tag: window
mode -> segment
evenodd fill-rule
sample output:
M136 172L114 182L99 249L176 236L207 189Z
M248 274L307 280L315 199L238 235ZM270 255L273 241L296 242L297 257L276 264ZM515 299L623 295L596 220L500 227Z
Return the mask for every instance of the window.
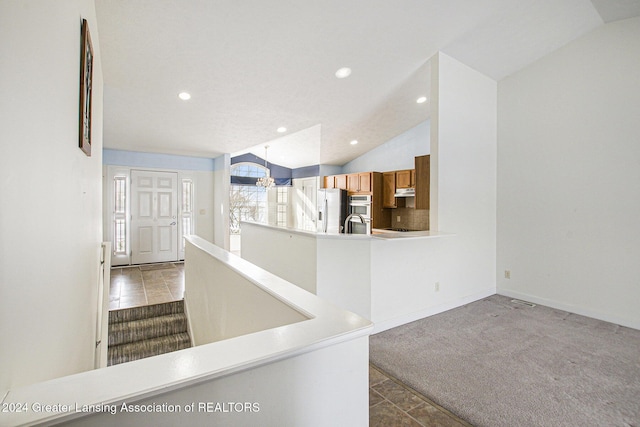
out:
M288 203L289 187L276 187L276 225L286 227L288 224L288 219L287 215L288 209Z
M240 222L246 220L258 222L267 222L267 194L265 188L252 185L231 184L230 189L230 228L232 234L239 234L240 230ZM265 167L251 163L238 163L231 167L231 176L258 178L267 176L268 171Z
M114 232L113 241L114 246L113 250L115 255L126 255L128 250L127 225L127 176L115 176L113 180L114 207L113 222L113 228Z
M181 209L182 225L182 235L183 237L194 233L193 224L193 181L190 179L182 179ZM182 247L184 251L185 242L182 238Z
M253 177L258 178L267 176L268 170L263 166L257 164L251 163L239 163L231 166L231 175L234 176L249 177Z

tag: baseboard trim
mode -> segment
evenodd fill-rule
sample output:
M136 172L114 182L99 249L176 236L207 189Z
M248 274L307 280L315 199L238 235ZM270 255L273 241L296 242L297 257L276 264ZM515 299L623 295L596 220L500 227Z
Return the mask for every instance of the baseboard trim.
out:
M454 300L418 311L379 322L374 322L374 328L371 334L374 334L421 319L450 310L490 296L496 294L496 288L494 287L466 296L458 298Z
M508 297L520 299L556 309L604 321L631 328L640 330L640 321L632 321L612 315L569 304L565 304L558 301L535 296L525 293L507 289L498 289L497 294Z

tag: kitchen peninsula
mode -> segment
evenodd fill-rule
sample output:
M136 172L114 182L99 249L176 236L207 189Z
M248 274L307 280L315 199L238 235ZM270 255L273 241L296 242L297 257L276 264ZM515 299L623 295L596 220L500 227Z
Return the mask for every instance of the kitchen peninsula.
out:
M447 245L457 238L455 234L432 231L404 232L379 231L369 235L351 235L318 233L251 222L242 222L242 257L255 264L313 293L374 322L374 333L403 324L491 295L491 291L467 295L464 290L450 288L440 276L442 263L446 261Z

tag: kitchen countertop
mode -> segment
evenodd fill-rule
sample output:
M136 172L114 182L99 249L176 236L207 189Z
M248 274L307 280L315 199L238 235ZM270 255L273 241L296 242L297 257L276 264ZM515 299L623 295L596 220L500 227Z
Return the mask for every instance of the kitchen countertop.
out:
M435 231L428 230L418 231L398 231L382 229L372 229L372 233L371 235L373 238L390 240L388 239L398 239L421 238L438 237L452 235L452 233L446 233Z
M401 232L397 231L381 229L373 229L371 235L357 234L333 234L309 231L292 228L247 221L243 221L242 224L248 224L290 233L323 239L331 239L360 240L364 239L375 240L394 240L423 239L450 236L456 235L454 233L450 233L430 230Z

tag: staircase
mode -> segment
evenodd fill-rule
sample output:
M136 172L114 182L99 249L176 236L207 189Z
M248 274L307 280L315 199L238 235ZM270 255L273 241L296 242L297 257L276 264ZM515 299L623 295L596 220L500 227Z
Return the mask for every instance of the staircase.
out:
M184 300L167 303L109 311L108 360L108 366L145 358L191 347L191 342L187 330L187 320L184 310Z

